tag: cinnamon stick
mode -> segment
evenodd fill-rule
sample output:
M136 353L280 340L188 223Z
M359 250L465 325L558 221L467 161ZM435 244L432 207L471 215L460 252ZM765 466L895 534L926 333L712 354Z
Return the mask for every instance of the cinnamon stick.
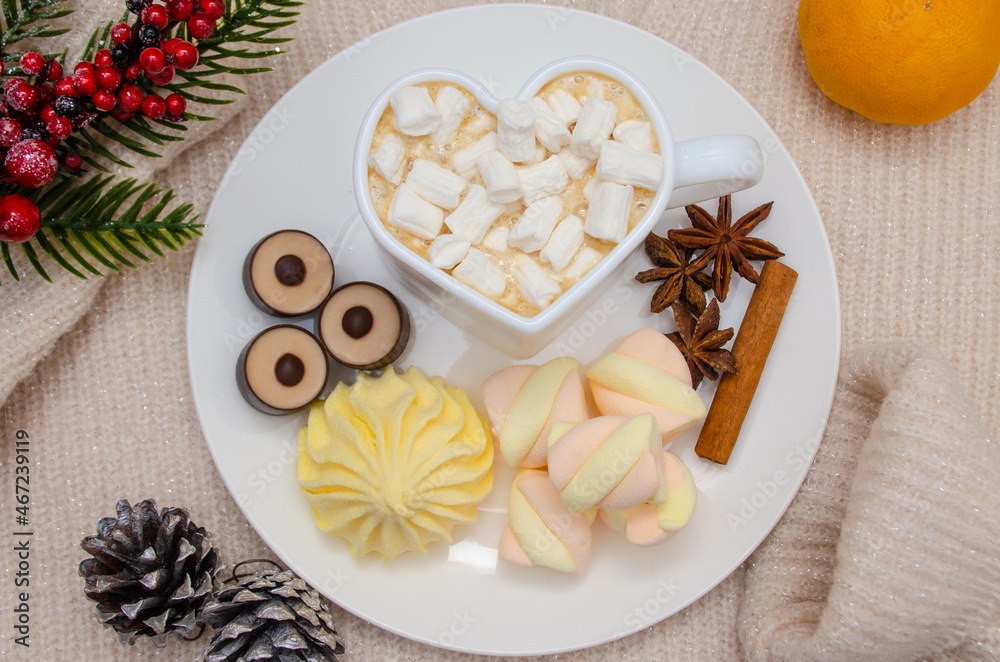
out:
M695 448L699 456L721 464L727 463L738 439L741 428L749 408L798 275L793 269L775 260L769 260L764 264L759 281L751 298L732 350L738 369L738 374L723 374Z

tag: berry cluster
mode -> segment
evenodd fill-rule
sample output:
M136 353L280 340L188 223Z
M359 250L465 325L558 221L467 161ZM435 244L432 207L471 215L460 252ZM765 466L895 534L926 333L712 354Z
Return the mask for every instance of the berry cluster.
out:
M60 144L75 130L85 126L103 113L125 123L139 113L151 119L182 120L187 105L184 97L176 93L160 96L152 88L170 84L178 70L189 70L198 63L199 49L190 41L170 36L176 27L184 23L187 35L194 40L208 39L215 31L216 23L225 13L224 0L166 0L164 5L149 0L126 0L126 8L137 17L133 24L119 23L110 28L110 46L96 52L92 62L81 62L66 76L59 61L31 51L22 55L19 63L22 75L9 77L4 83L0 109L0 181L35 190L51 182L61 164L69 174L79 174L84 160ZM0 241L28 241L37 231L41 217L35 204L21 195L11 194L0 198Z

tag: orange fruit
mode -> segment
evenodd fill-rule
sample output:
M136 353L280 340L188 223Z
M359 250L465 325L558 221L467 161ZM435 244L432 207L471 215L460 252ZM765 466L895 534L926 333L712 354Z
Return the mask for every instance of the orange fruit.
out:
M834 101L872 120L902 124L926 124L942 118L964 107L986 89L1000 65L1000 0L801 0L798 18L799 34L808 69L820 89Z

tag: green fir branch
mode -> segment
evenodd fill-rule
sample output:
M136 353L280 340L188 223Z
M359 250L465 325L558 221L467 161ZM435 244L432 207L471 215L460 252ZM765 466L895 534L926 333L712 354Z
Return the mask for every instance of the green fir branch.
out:
M167 250L176 251L202 233L193 204L183 203L168 209L174 201L173 190L158 190L153 183L141 183L132 178L121 179L111 175L98 175L82 183L73 178L64 178L43 190L27 193L42 213L42 226L30 241L19 244L0 242L0 254L8 271L15 280L20 279L11 255L10 246L20 245L28 262L42 278L52 281L41 261L41 256L46 255L62 268L80 278L87 278L87 274L102 276L99 266L107 270L120 271L122 267L136 268L140 262L152 262L154 257L164 257ZM22 189L5 184L0 187L0 196L14 192L25 193Z
M54 28L47 22L73 13L73 9L62 7L64 0L1 0L0 5L0 51L5 51L9 45L30 38L41 38L57 36L69 32L71 28Z

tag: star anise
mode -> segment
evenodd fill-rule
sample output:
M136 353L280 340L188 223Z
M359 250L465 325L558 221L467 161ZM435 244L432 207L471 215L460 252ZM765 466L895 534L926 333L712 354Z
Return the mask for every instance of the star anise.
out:
M776 246L764 240L747 235L768 216L773 203L769 202L744 215L733 225L732 220L731 195L720 199L717 217L713 218L707 211L696 205L689 205L685 209L694 227L688 229L670 230L667 237L683 248L695 250L704 249L704 253L698 259L715 259L712 277L712 288L720 301L726 301L731 274L734 268L742 277L755 284L759 281L759 275L748 260L766 260L778 258L784 255Z
M719 330L720 312L718 301L713 298L704 311L697 318L681 305L675 303L672 308L678 331L666 335L678 348L684 356L691 374L693 387L697 388L704 376L714 381L718 376L717 371L737 373L738 367L734 358L728 350L721 349L734 335L734 329Z
M657 289L652 298L650 309L653 313L660 313L673 303L679 301L692 312L698 314L705 309L706 301L704 290L712 286L710 277L701 271L709 260L701 257L689 263L693 251L681 248L668 239L649 233L644 242L645 252L656 268L640 272L634 279L641 283L664 281Z

